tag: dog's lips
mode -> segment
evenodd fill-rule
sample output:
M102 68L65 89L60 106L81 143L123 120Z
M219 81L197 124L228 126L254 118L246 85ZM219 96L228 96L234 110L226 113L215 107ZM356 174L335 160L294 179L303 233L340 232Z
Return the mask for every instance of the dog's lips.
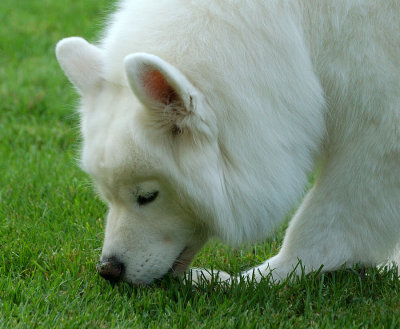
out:
M171 271L173 275L180 275L184 273L189 266L191 261L193 257L194 256L192 252L190 252L190 248L186 246L180 253L177 257L171 268Z

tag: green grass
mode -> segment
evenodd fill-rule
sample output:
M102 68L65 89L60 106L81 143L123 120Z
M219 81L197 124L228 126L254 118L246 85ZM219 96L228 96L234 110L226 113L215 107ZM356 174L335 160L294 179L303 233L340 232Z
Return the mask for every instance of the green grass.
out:
M101 248L106 208L93 192L89 180L76 165L79 142L78 121L73 109L77 101L76 94L57 65L54 55L54 44L64 36L79 35L94 41L106 16L114 7L113 1L99 0L67 1L47 0L12 1L1 0L0 5L0 271L0 328L7 328L228 328L399 328L400 321L399 281L395 270L344 270L332 274L310 275L277 285L271 285L266 281L256 284L237 283L231 287L210 284L197 287L179 282L167 282L147 287L133 287L123 283L113 287L96 275L95 267ZM194 261L196 266L219 268L234 273L259 263L277 252L283 237L283 227L273 238L256 246L248 246L234 250L215 242L209 244Z

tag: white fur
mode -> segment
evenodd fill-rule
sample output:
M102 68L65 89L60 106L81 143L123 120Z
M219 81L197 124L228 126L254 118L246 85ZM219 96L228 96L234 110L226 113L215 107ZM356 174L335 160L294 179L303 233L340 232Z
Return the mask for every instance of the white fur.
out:
M148 283L166 273L178 256L183 271L208 237L216 236L231 244L260 239L271 233L303 195L308 175L319 159L321 165L320 174L290 224L280 253L262 265L245 273L259 279L271 270L274 280L284 278L300 260L307 272L324 265L326 271L358 263L369 265L381 263L390 257L399 241L400 232L400 5L397 0L381 2L374 0L271 0L267 1L207 0L166 0L154 1L124 0L113 16L97 48L78 38L63 39L57 47L57 56L64 71L82 94L83 168L91 175L110 206L102 257L115 256L126 265L125 281ZM158 199L145 206L137 206L136 197L159 190ZM169 92L157 94L159 87L166 84Z

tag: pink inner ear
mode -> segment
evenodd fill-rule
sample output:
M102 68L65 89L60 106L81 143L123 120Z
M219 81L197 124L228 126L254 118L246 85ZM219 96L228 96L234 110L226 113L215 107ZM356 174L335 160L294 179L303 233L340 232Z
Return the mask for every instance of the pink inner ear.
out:
M164 77L159 71L155 70L151 70L146 72L142 78L144 88L148 96L149 97L154 100L162 103L167 105L173 102L177 101L177 95L174 89L169 85L167 81Z

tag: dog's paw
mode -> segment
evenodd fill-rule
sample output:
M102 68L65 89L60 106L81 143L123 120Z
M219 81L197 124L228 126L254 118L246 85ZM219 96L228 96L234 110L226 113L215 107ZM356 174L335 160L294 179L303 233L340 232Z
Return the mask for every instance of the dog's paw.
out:
M191 268L186 274L185 276L186 280L187 280L197 285L203 283L231 283L233 278L232 276L225 272L221 271L204 269L196 268Z

